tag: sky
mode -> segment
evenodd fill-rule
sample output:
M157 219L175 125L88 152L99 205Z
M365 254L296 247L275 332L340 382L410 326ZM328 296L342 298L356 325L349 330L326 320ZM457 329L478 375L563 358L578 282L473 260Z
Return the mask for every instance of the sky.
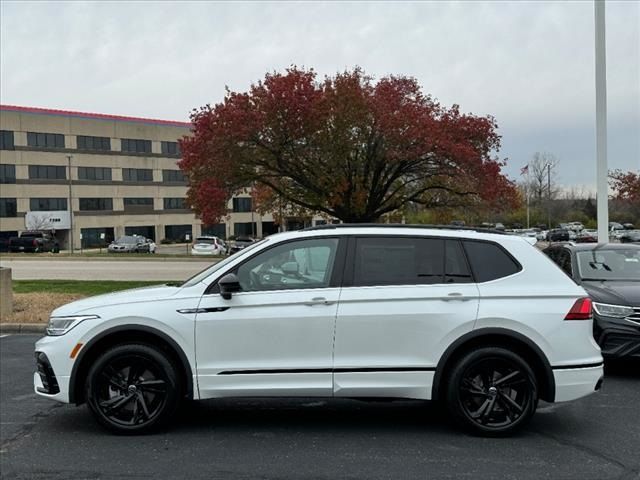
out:
M222 101L226 87L243 92L270 71L282 71L291 65L314 68L321 77L358 66L377 79L390 74L414 76L425 90L444 105L459 104L463 112L495 116L503 142L498 156L507 159L506 173L514 180L536 151L553 153L560 161L556 179L562 185L595 191L595 117L594 6L592 1L394 2L152 2L21 2L0 1L0 102L4 104L53 108L186 121L193 108ZM609 169L640 170L640 0L606 1L607 55L608 149Z

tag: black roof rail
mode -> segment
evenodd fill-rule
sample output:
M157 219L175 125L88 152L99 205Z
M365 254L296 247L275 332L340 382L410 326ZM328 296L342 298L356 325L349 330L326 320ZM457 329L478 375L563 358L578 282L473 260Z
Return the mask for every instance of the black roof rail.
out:
M328 230L346 228L403 228L426 229L452 230L473 231L485 233L490 233L506 235L505 231L481 227L447 225L429 224L403 224L393 223L389 224L375 223L343 223L341 224L331 224L317 225L312 227L308 227L302 230L303 231Z

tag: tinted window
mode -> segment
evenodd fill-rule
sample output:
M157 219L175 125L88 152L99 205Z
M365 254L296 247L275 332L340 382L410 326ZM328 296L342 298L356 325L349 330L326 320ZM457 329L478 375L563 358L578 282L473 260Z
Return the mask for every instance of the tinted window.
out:
M110 143L110 137L83 136L77 136L77 149L96 150L104 150L106 151L111 150Z
M79 209L82 211L89 210L87 211L96 210L113 210L112 198L79 198Z
M153 198L144 197L142 198L128 198L123 198L124 208L125 211L152 211L154 207L154 202Z
M179 209L186 209L185 200L184 198L164 198L164 210Z
M445 261L445 283L468 283L473 281L471 273L460 241L452 240L446 240Z
M249 260L238 268L237 273L243 291L255 291L329 287L338 243L338 239L313 239L282 244L259 254Z
M30 211L60 211L67 210L67 198L30 198Z
M0 130L0 150L14 150L14 132L12 131Z
M17 203L16 198L0 198L0 217L17 217Z
M140 182L149 182L153 180L153 176L152 169L123 168L123 181Z
M110 168L102 167L78 167L78 180L104 181L112 181L112 173Z
M233 212L251 212L252 206L252 198L233 198L232 200L233 208Z
M163 172L163 182L171 182L184 183L186 182L186 178L184 174L181 170L169 170L165 169Z
M151 140L133 139L121 139L121 150L125 152L144 153L151 153Z
M499 245L490 242L468 241L464 241L464 246L475 278L477 282L484 282L508 276L513 274L521 270L521 268L510 255L503 250Z
M431 284L443 282L444 264L444 239L392 237L372 237L370 238L357 238L356 243L354 280L354 285L358 286L377 285Z
M66 179L66 166L36 165L29 165L29 179L54 179L58 180L62 179Z
M15 165L9 164L0 164L0 183L16 183Z
M174 156L175 155L180 155L180 151L179 146L177 142L166 141L162 141L161 144L161 150L162 154L170 155Z
M44 133L32 132L27 132L27 142L28 146L33 147L58 148L65 148L65 139L63 134Z

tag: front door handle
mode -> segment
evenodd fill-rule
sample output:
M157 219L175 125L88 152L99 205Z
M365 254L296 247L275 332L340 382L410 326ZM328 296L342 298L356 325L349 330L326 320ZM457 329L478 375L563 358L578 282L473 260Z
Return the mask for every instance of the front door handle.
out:
M445 301L459 300L463 301L468 299L467 298L463 296L463 294L459 292L450 292L452 293L448 293L446 297L442 299Z
M309 301L303 303L307 306L324 305L330 305L336 302L329 301L324 297L314 297Z

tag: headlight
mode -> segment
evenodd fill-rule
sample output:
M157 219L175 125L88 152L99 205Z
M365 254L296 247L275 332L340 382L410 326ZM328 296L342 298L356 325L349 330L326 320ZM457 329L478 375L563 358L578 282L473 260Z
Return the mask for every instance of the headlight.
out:
M84 315L82 316L56 317L50 317L47 329L46 330L47 335L52 336L60 336L66 334L70 330L85 320L96 319L101 318L96 315Z
M634 312L633 308L628 306L614 305L593 302L593 307L597 314L604 316L618 318L624 318L633 314Z

